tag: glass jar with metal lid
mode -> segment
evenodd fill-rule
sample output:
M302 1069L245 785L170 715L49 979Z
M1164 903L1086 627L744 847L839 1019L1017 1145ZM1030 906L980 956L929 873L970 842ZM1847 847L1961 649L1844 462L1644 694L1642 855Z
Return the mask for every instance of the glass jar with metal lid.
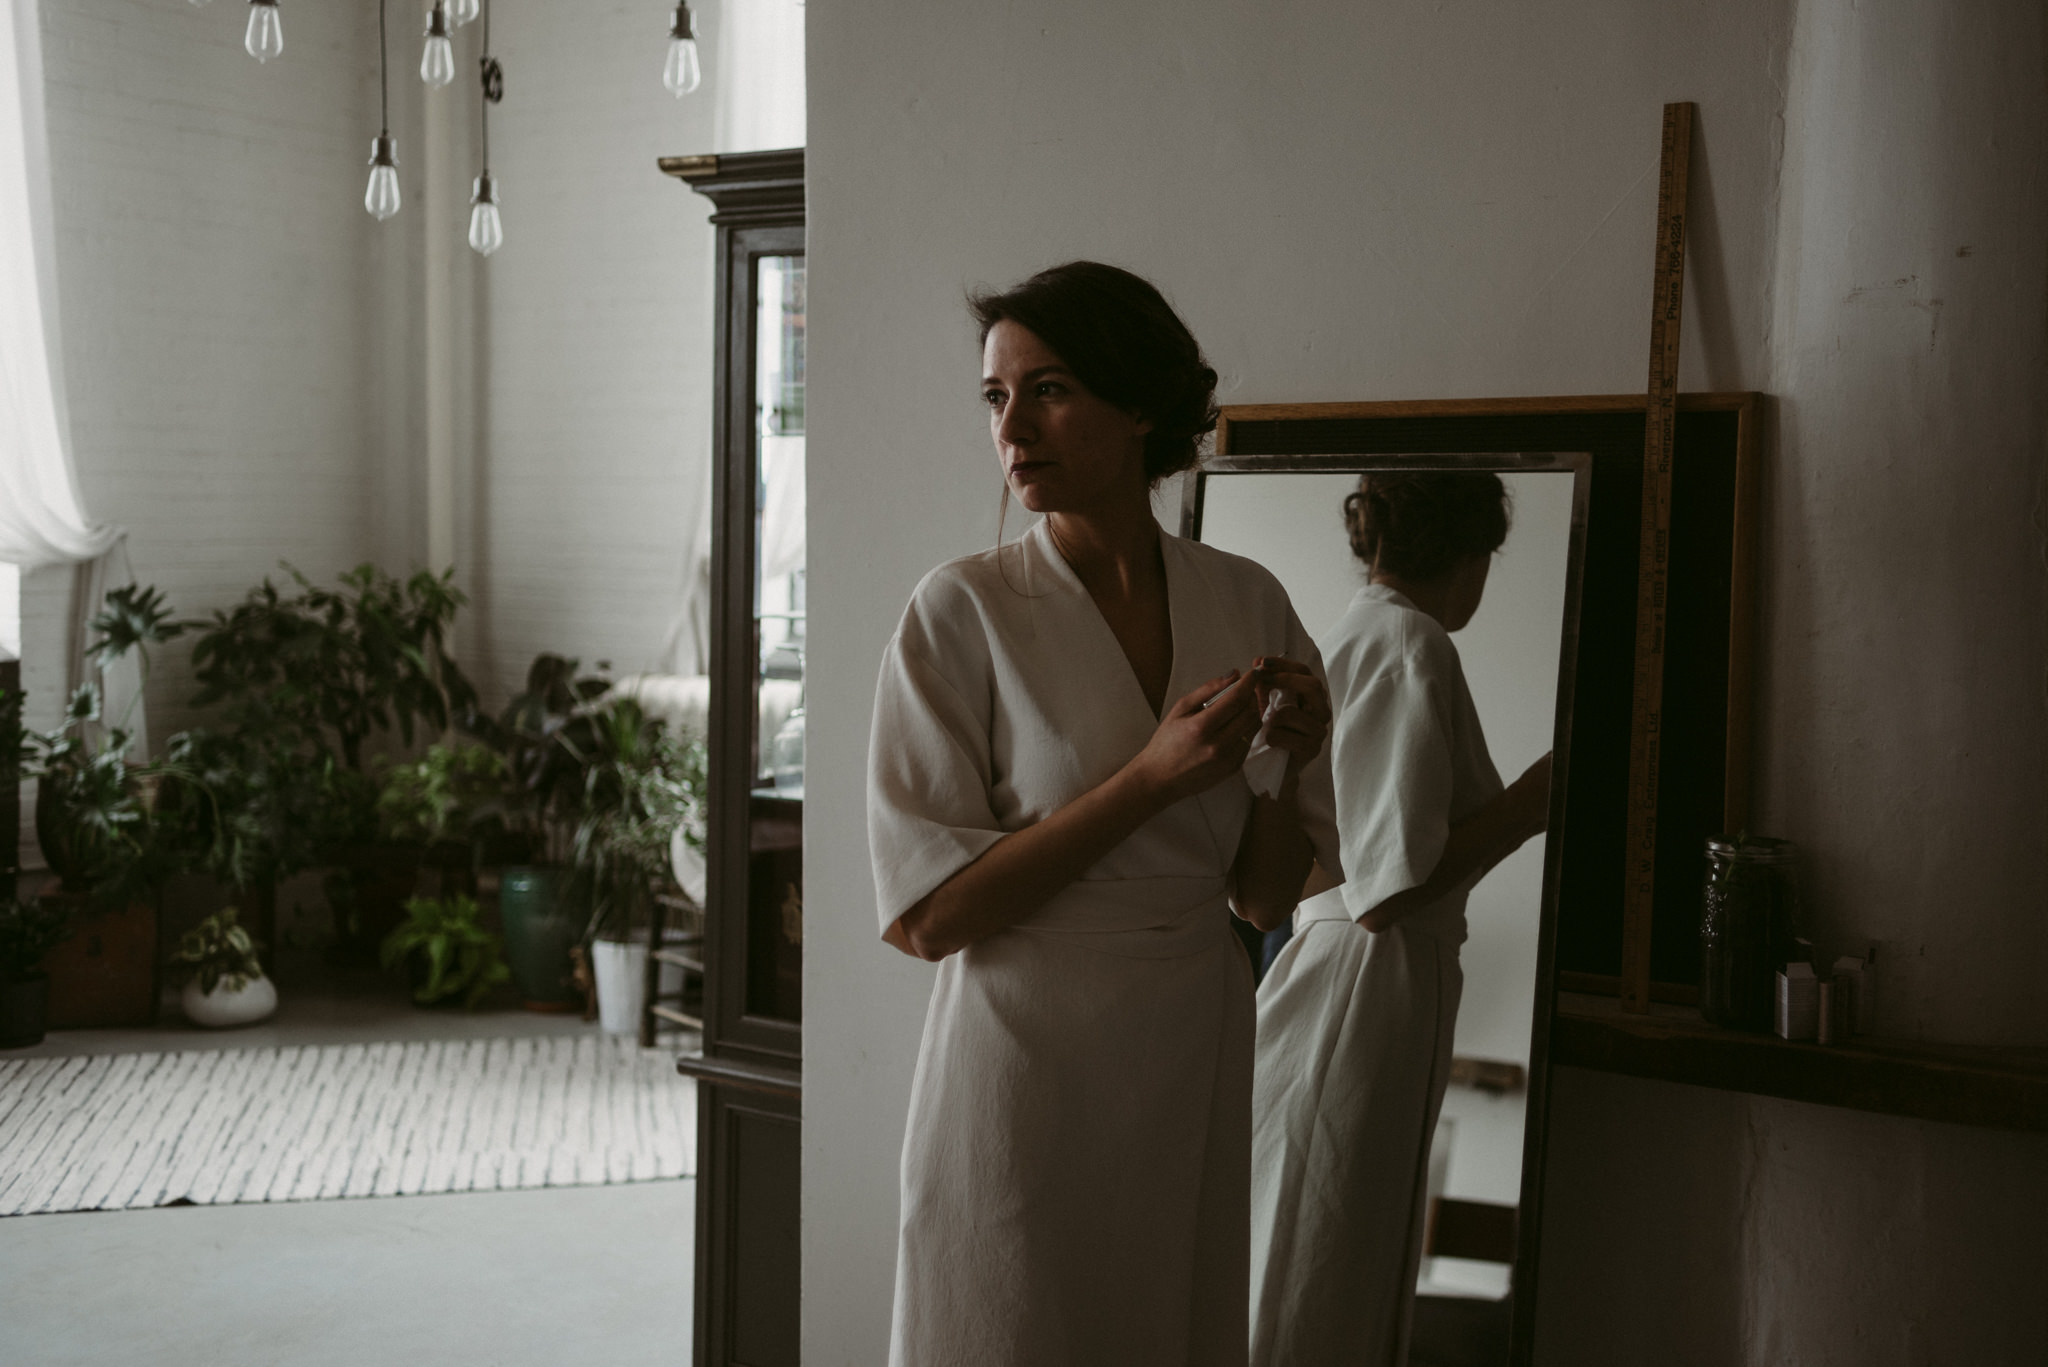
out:
M1706 841L1706 874L1703 892L1701 1010L1707 1021L1737 1029L1767 1031L1771 1028L1776 973L1796 952L1794 943L1802 928L1795 870L1796 848L1788 841L1761 837L1721 835Z

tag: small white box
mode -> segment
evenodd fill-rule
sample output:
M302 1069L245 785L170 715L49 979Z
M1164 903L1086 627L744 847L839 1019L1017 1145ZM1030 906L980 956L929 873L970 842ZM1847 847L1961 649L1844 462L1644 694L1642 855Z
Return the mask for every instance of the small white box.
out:
M1818 1035L1818 983L1810 963L1794 962L1777 975L1776 1034L1790 1041L1815 1041Z

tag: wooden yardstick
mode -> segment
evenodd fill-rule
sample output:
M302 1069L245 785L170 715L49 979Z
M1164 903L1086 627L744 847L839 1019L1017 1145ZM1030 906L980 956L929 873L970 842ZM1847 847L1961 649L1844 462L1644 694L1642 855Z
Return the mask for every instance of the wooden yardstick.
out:
M1686 215L1694 103L1680 102L1664 105L1656 233L1642 497L1622 945L1621 1003L1624 1010L1644 1014L1649 1008L1661 741L1673 455L1680 344Z

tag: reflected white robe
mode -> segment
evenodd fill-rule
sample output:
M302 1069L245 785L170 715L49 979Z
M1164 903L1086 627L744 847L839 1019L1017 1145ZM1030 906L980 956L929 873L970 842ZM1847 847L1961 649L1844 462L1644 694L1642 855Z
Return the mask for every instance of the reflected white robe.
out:
M1334 713L1332 752L1345 885L1305 902L1296 914L1297 931L1260 984L1254 1097L1252 1307L1252 1367L1317 1367L1335 1363L1403 1367L1421 1246L1428 1153L1448 1075L1462 980L1458 962L1470 882L1380 934L1355 922L1390 896L1423 883L1434 870L1454 823L1502 792L1450 634L1392 589L1369 584L1323 639Z
M940 962L920 1051L902 1155L902 1201L891 1362L908 1367L1244 1364L1253 1000L1247 961L1229 927L1228 879L1253 801L1241 774L1156 816L1027 920ZM881 665L871 745L869 824L882 928L1007 834L1044 818L1110 777L1146 745L1158 723L1114 635L1041 526L1008 549L950 562L921 582ZM1193 542L1162 536L1174 649L1167 700L1266 653L1319 661L1277 580L1254 563ZM1327 757L1304 770L1299 803L1319 858L1338 864Z

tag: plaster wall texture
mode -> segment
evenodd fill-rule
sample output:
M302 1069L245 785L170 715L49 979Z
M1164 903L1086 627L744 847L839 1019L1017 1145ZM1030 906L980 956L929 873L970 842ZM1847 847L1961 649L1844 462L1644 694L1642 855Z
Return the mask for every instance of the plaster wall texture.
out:
M375 344L378 309L402 297L403 282L386 274L404 218L380 227L361 208L370 142L378 127L375 7L298 7L285 15L285 57L261 66L242 50L242 14L233 7L166 5L143 0L48 0L40 6L62 331L72 446L88 515L127 527L137 577L162 587L182 614L224 606L287 558L318 578L380 553L373 511L394 492L382 413L402 404L403 376ZM23 581L25 683L35 717L48 722L62 708L70 571L31 573ZM182 650L167 651L150 689L157 733L183 723L191 688ZM393 110L403 158L413 129L403 101Z
M862 809L875 662L913 584L934 563L993 543L998 486L974 394L975 358L959 295L1078 254L1124 263L1160 281L1209 350L1227 402L1630 391L1643 386L1658 107L1672 97L1699 102L1682 387L1775 393L1766 538L1760 820L1810 848L1822 935L1884 941L1888 1029L1945 1038L2043 1043L2043 1004L2021 977L2043 947L2043 584L2038 527L2044 298L2042 16L2023 0L1855 8L1847 0L1267 8L1053 1L1023 10L987 3L810 11L811 396L813 528L807 1033L804 1337L809 1363L870 1363L887 1343L900 1131L931 972L877 944ZM2001 1135L1566 1071L1558 1083L1543 1274L1546 1359L1563 1362L2020 1362L2037 1349L2048 1236L2009 1212L2038 1208L2048 1149L2037 1137Z

